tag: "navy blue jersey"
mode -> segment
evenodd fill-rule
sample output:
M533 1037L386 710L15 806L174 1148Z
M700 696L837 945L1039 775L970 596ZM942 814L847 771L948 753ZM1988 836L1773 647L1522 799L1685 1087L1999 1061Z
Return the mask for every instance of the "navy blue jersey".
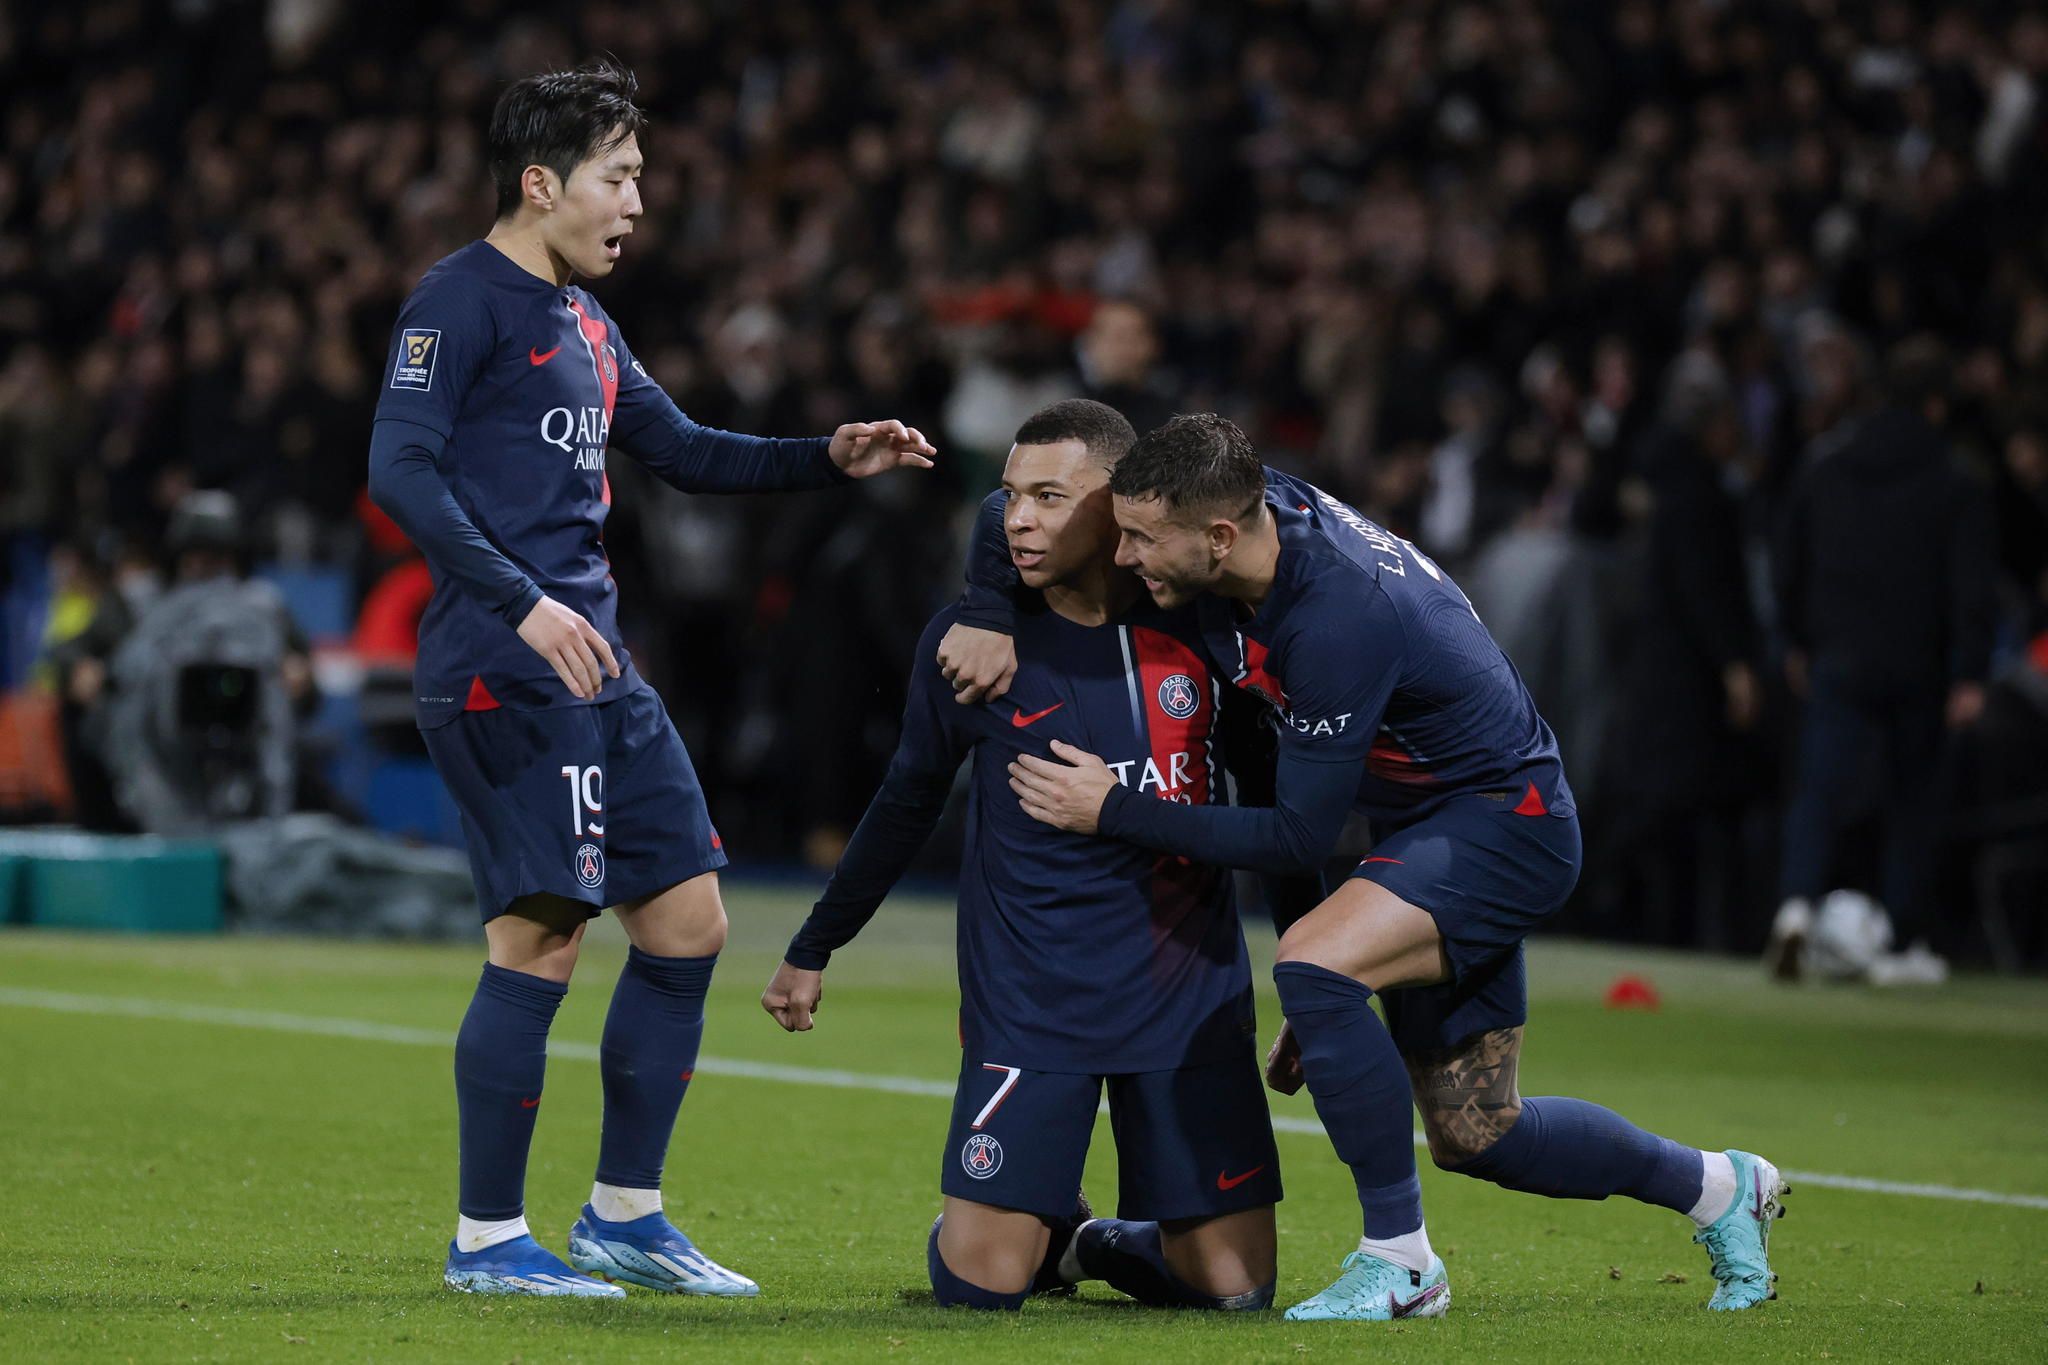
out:
M917 647L901 740L884 781L819 902L786 954L792 966L817 969L867 921L936 823L961 762L972 756L957 935L963 1041L970 1056L1035 1070L1105 1075L1178 1068L1238 1056L1253 1022L1248 965L1228 873L1112 840L1051 829L1025 815L1008 784L1007 765L1020 753L1049 758L1055 738L1099 754L1134 798L1198 806L1226 801L1219 748L1220 686L1198 651L1192 612L1163 613L1144 600L1118 621L1091 629L1045 609L1019 611L1014 625L1019 668L1007 697L989 705L959 705L936 663L939 640L958 615L953 607L933 618Z
M1409 823L1449 796L1475 792L1501 794L1563 816L1574 810L1557 744L1515 669L1481 622L1464 593L1423 552L1307 482L1268 468L1266 502L1277 523L1280 551L1271 592L1247 621L1223 599L1203 600L1204 638L1229 680L1265 698L1279 721L1281 756L1364 764L1354 806L1383 827Z
M614 445L678 488L701 493L826 486L840 478L823 440L771 440L717 431L692 423L647 375L600 304L580 287L551 285L479 240L436 263L405 302L394 331L373 430L371 493L422 548L435 575L435 592L421 622L415 682L421 725L439 725L465 709L536 709L585 704L566 690L548 663L516 636L516 627L543 593L584 616L610 643L623 672L590 701L609 701L640 686L617 629L617 594L602 537L611 497L605 458Z

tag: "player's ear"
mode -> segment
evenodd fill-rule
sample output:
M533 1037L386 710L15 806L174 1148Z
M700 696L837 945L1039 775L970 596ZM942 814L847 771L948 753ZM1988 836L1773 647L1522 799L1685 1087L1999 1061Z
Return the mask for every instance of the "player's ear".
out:
M522 174L521 180L523 197L527 203L541 211L551 211L560 189L555 174L550 168L536 164L528 166Z
M1208 540L1213 556L1220 560L1230 553L1241 531L1235 522L1227 519L1219 519L1212 522L1208 530Z

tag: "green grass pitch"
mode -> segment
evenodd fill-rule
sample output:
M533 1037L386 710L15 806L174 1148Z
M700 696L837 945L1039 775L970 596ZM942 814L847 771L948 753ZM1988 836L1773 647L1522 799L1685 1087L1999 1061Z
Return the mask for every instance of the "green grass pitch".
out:
M1513 1194L1423 1167L1430 1230L1453 1278L1454 1306L1445 1320L1394 1325L1288 1324L1277 1313L1231 1317L1145 1311L1100 1286L1002 1318L939 1311L929 1302L923 1256L957 1047L950 922L940 907L893 903L828 973L818 1032L784 1036L755 1004L804 898L737 887L728 894L734 932L710 1000L705 1053L669 1158L669 1209L709 1252L765 1286L756 1302L688 1301L633 1290L624 1302L513 1301L453 1295L438 1278L453 1219L455 1141L449 1046L481 960L481 948L241 939L183 941L0 932L0 1359L15 1361L1110 1359L1968 1360L2048 1360L2048 983L1971 979L1924 994L1767 988L1752 965L1552 943L1532 949L1533 1010L1522 1074L1526 1093L1582 1094L1689 1143L1749 1146L1793 1171L1993 1191L2032 1202L1969 1202L1798 1181L1773 1245L1782 1299L1745 1315L1708 1314L1706 1260L1679 1217L1626 1202L1562 1203ZM589 1184L599 1131L595 1046L624 941L608 921L594 933L561 1017L529 1178L529 1221L558 1252ZM1349 1180L1317 1133L1307 1096L1274 1100L1289 1198L1280 1207L1282 1305L1321 1288L1359 1231ZM1660 1013L1608 1013L1600 989L1620 970L1647 972L1664 994ZM1114 1198L1114 1155L1103 1124L1087 1179L1099 1202ZM823 1071L929 1082L927 1087L821 1083ZM1255 957L1270 956L1270 932L1252 929Z

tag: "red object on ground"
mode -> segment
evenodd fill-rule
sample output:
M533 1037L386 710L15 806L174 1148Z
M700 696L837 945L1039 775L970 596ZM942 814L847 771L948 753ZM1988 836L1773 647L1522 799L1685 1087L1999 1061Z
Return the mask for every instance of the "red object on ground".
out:
M1608 1009L1636 1009L1654 1011L1660 1008L1661 999L1655 988L1646 978L1632 974L1625 974L1615 979L1606 992L1604 1003Z

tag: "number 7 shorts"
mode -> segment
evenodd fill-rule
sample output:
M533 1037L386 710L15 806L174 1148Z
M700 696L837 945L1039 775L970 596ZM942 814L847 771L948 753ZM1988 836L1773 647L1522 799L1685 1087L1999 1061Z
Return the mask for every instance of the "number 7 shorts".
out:
M548 892L584 904L590 913L649 896L727 864L690 757L654 689L643 686L612 702L535 711L505 708L468 712L423 733L430 756L459 810L483 920L490 921L523 896Z

